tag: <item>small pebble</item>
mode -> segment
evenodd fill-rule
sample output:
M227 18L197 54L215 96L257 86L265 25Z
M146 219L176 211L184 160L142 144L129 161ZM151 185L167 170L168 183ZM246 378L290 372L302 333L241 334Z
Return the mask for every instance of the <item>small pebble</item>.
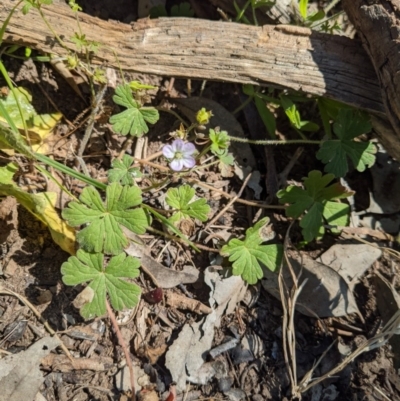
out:
M218 380L218 386L220 391L224 393L230 390L233 383L233 379L229 377L225 377Z

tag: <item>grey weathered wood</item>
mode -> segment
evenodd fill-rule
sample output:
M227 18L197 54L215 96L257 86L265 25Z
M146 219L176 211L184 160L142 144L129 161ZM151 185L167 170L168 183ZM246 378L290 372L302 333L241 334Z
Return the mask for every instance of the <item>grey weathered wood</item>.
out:
M392 126L393 130L389 128L388 132L380 131L383 136L382 141L386 148L400 160L400 44L399 40L400 36L400 1L396 0L344 0L343 5L350 19L354 25L361 39L364 48L368 54L373 64L381 86L381 95L387 116Z
M180 18L169 18L153 20L140 20L133 25L101 20L79 12L80 28L87 38L103 44L92 59L93 63L104 64L129 71L185 78L215 80L271 86L296 90L312 95L327 97L375 113L374 127L383 144L394 157L400 159L400 147L397 134L392 130L386 119L386 110L383 103L379 84L373 67L360 42L345 37L313 32L306 28L283 25L265 25L261 27L225 22ZM43 8L47 19L64 42L64 48L57 42L36 10L32 10L27 17L19 11L15 14L7 28L4 39L9 43L25 45L43 52L64 56L77 49L71 38L78 29L75 14L63 3ZM11 0L2 0L0 7L0 24L4 22L15 2Z
M132 26L112 21L105 21L80 13L80 25L87 38L99 42L103 45L93 57L93 63L105 63L118 68L118 61L124 70L178 77L182 77L276 86L305 92L313 95L329 97L373 112L384 114L379 88L373 68L359 42L343 37L312 32L308 29L289 26L269 26L257 27L233 23L181 18L171 18L152 20L140 20ZM30 46L40 51L66 55L67 51L56 42L35 9L26 16L19 12L13 17L6 31L5 38L7 42ZM78 27L73 13L67 6L59 5L44 8L47 19L61 37L69 50L77 50L74 44L70 39ZM0 23L4 21L15 2L11 0L2 0L0 7Z

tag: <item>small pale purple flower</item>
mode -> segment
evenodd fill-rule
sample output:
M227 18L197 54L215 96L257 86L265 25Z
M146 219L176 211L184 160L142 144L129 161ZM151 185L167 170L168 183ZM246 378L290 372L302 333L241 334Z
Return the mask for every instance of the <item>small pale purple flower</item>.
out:
M164 156L170 161L169 165L172 170L176 171L180 171L184 168L192 168L196 164L196 160L193 156L196 151L194 144L189 142L185 142L181 139L176 139L170 144L164 146L162 151Z

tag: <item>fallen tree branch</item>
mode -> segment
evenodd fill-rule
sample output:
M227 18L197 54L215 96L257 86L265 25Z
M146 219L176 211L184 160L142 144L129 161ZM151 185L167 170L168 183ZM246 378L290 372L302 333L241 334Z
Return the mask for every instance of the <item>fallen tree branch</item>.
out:
M399 32L400 13L399 12L399 2L392 0L376 0L372 1L362 0L344 0L343 5L350 19L354 25L361 39L364 49L369 56L375 69L381 89L381 96L385 109L386 114L393 128L391 132L385 136L385 147L389 150L391 154L395 153L400 160L400 149L400 55Z
M182 18L143 19L131 25L102 20L79 12L80 29L87 39L101 43L100 49L93 55L92 62L122 69L128 71L195 79L215 80L286 88L317 96L324 96L374 113L373 123L378 136L393 157L400 159L400 141L387 120L379 84L373 67L360 42L345 37L314 32L306 28L282 25L266 25L259 27L234 23ZM50 32L36 10L32 9L26 17L19 11L12 17L4 36L5 42L27 46L42 52L65 56L69 51L78 51L71 39L77 30L76 14L62 3L43 8L47 19L65 44L66 48L61 47ZM0 7L0 23L5 21L15 3L11 0L2 0Z
M123 70L170 76L277 86L320 96L325 96L373 112L384 113L379 87L373 67L359 42L344 37L313 32L305 27L267 25L258 27L241 24L182 18L143 19L132 25L98 19L79 12L80 26L87 39L96 41L102 44L98 52L93 55L93 63L105 63L118 69L118 62ZM32 9L26 17L19 10L10 21L4 37L6 42L28 46L42 52L66 55L67 51L56 42L36 10ZM70 50L77 51L75 44L70 39L78 29L75 14L63 3L43 8L47 19ZM13 0L2 0L0 7L0 23L4 22L14 4Z

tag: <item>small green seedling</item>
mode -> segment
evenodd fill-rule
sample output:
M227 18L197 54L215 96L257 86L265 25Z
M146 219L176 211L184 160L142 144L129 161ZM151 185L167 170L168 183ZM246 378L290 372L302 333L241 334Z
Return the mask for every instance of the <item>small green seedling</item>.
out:
M282 258L283 250L282 246L277 244L261 245L265 240L261 234L262 229L269 223L269 218L265 217L250 228L246 230L246 235L244 240L234 239L230 240L228 244L223 246L220 252L222 256L229 257L229 261L233 262L233 274L242 276L243 280L250 284L256 284L263 276L263 272L260 264L264 265L272 271L276 271L279 267Z
M53 2L53 0L23 0L24 5L22 8L22 12L24 15L28 14L31 8L40 9L42 5L51 5Z
M209 137L211 141L210 149L211 153L218 157L219 161L218 167L223 177L230 177L230 168L234 163L234 159L233 155L229 151L230 139L228 133L225 131L221 131L210 129L209 132Z
M325 18L325 13L323 10L319 10L309 15L308 12L308 0L300 0L299 3L299 10L305 26L312 27L315 22L320 21Z
M122 160L116 159L111 164L112 168L108 172L108 179L110 183L114 182L118 182L124 185L131 185L129 186L135 185L135 179L143 176L139 169L135 167L131 167L133 163L134 159L130 156L125 154L122 158Z
M126 282L124 279L132 279L139 276L140 261L136 258L129 256L127 257L125 252L111 258L107 266L104 268L104 255L100 253L89 253L79 249L76 256L71 256L68 261L63 263L61 270L63 277L63 281L66 285L73 286L89 282L89 286L93 291L93 298L81 308L80 313L85 319L89 319L106 314L106 298L108 293L112 307L119 312L125 308L133 308L138 304L141 291L139 286L133 283Z
M311 121L306 121L302 120L299 112L296 106L291 99L287 96L281 95L280 98L282 106L286 114L289 119L292 126L294 128L298 131L315 132L319 130L319 126Z
M166 202L170 206L175 210L173 214L169 219L170 222L175 225L184 219L194 218L203 222L207 221L210 210L210 207L204 198L198 199L193 201L195 194L195 190L188 185L184 185L177 188L172 188L167 191Z
M123 186L115 182L107 186L105 204L102 200L98 191L92 187L88 187L84 188L79 198L80 202L70 202L67 208L62 211L63 218L67 220L72 227L85 226L77 235L77 241L84 250L91 252L101 252L115 255L120 253L128 244L128 240L122 230L121 225L135 233L140 234L144 234L148 225L148 219L146 214L142 208L138 207L142 202L141 190L137 187L127 186Z
M329 139L323 142L316 156L320 160L326 164L324 171L333 174L337 177L342 177L346 175L349 169L348 162L348 158L350 158L356 169L360 172L364 171L367 167L370 168L375 162L376 146L369 141L355 141L354 138L371 131L372 126L367 114L358 112L348 109L340 109L336 119L333 125L333 131L337 139Z
M140 104L139 101L134 99L131 88L128 83L117 87L115 91L116 94L113 97L113 102L126 108L126 110L111 117L110 121L115 131L123 135L128 135L140 137L149 131L147 123L154 124L159 120L159 112L153 107L145 107Z
M92 40L87 39L85 34L80 34L76 32L75 32L73 36L71 37L71 41L74 42L78 49L81 51L86 48L89 52L97 53L101 45L100 43Z
M333 226L343 226L348 225L349 205L333 201L349 197L355 193L349 191L338 182L328 186L329 183L335 178L333 174L327 174L323 176L321 172L313 170L309 173L307 178L304 179L304 189L296 186L291 185L277 193L280 203L288 203L289 205L286 211L286 215L296 219L301 217L300 223L304 239L309 242L316 238L322 237L325 231L324 226L324 222Z

